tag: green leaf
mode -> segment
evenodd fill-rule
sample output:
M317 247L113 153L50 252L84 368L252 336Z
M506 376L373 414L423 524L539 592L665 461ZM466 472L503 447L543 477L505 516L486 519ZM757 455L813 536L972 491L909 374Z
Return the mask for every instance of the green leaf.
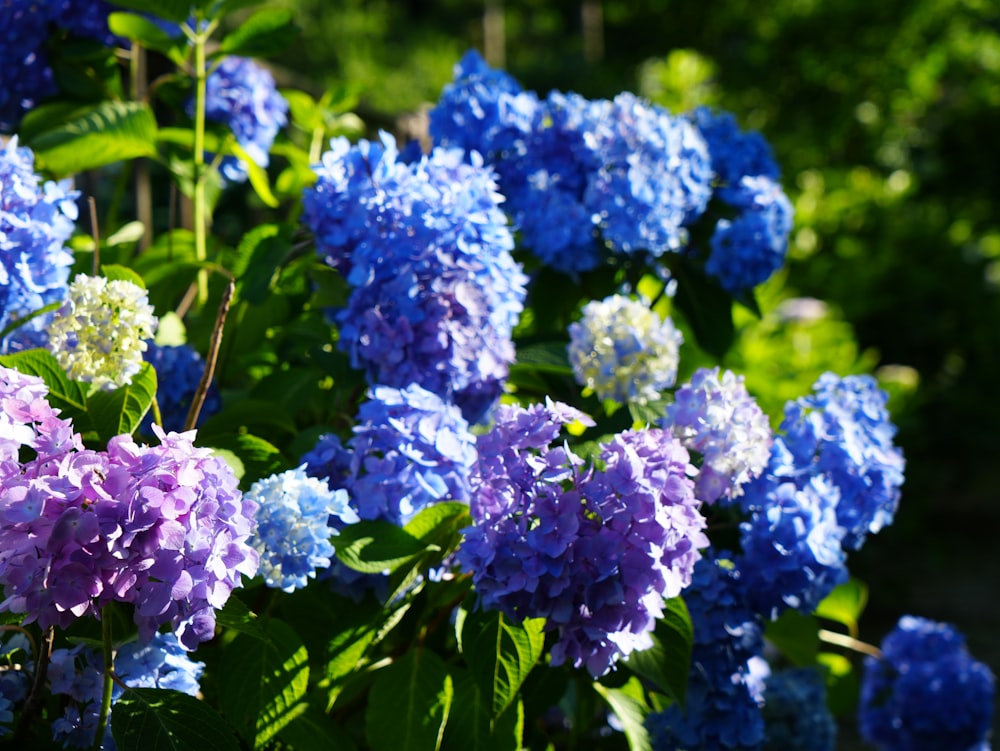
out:
M200 428L199 435L206 441L218 435L229 435L237 433L296 435L298 429L293 419L279 404L259 399L242 399L237 402L225 405L222 411L207 419Z
M240 298L256 305L262 304L268 299L272 285L277 277L282 263L290 251L291 245L291 229L288 225L274 224L264 224L253 228L242 237L237 250L237 260L232 269L237 278L237 290Z
M335 548L338 559L351 568L360 572L374 574L396 571L437 546L430 546L392 523L385 521L363 521L349 525L331 540Z
M654 645L646 650L632 652L623 663L630 670L649 681L658 689L681 705L685 704L689 674L691 653L693 641L693 627L686 605L679 595L664 602L664 616L658 621L652 637Z
M299 32L293 21L293 11L285 9L264 9L256 13L227 35L220 44L220 53L226 55L238 55L252 57L267 57L281 52L294 42Z
M816 616L828 619L847 626L853 636L858 633L858 621L866 606L868 599L868 586L862 581L852 577L850 580L838 586L825 598L819 603L814 612Z
M526 619L522 624L515 624L497 611L474 611L466 615L461 630L461 651L482 692L493 718L499 717L516 699L521 686L531 670L538 661L544 646L544 618Z
M775 646L793 663L800 666L809 665L815 662L819 646L818 623L815 617L801 614L797 611L788 609L778 619L768 623L765 628L765 638Z
M190 13L191 5L190 0L110 0L114 5L145 13L151 14L159 18L180 23L186 21Z
M281 748L290 751L356 751L356 745L344 729L335 721L317 709L310 707L309 711L298 716L281 730L278 737L282 743Z
M40 349L32 349L9 355L0 356L0 365L11 368L28 375L34 375L42 378L48 389L47 399L53 408L60 410L60 418L71 419L76 430L82 432L92 429L88 408L87 388L82 384L69 380L64 370L50 352Z
M233 140L227 148L238 157L246 168L251 185L258 196L265 205L273 208L278 206L279 202L271 191L266 170L259 165L242 146Z
M222 609L216 612L216 621L218 625L252 637L259 640L266 640L268 636L256 614L251 611L237 596L231 595Z
M211 749L215 751L240 751L240 746L235 736L221 717L203 701L179 691L165 689L139 688L125 690L115 704L111 719L111 731L117 746L122 749L142 749L146 751L189 751L193 749Z
M500 718L494 720L480 688L469 671L450 665L455 688L453 701L449 713L442 744L443 751L519 751L522 747L524 720L524 704L520 697Z
M215 434L209 439L202 439L204 444L216 449L229 451L239 459L243 466L248 480L244 480L244 486L248 482L282 472L291 468L279 449L264 439L254 435L242 433L234 434Z
M666 415L666 406L669 402L666 400L656 400L656 401L640 404L632 402L628 404L629 413L634 421L643 425L648 426L657 424Z
M295 631L287 624L278 620L269 620L266 629L268 638L264 641L240 634L223 652L221 676L221 709L241 734L256 749L264 748L279 731L308 708L303 699L307 691L309 672L307 651Z
M516 346L516 363L512 368L527 369L566 375L572 375L572 368L568 358L566 342L545 342Z
M674 301L692 330L698 345L706 352L720 359L731 348L735 335L732 313L732 299L721 287L702 272L681 261L673 271L678 282L676 295Z
M291 121L306 132L310 132L323 126L323 119L315 99L305 92L297 89L283 89L279 91L288 103Z
M117 435L134 433L151 405L157 389L157 379L155 369L148 363L143 363L138 374L132 378L131 382L112 391L95 391L88 396L88 408L93 426L102 440L107 441Z
M28 144L35 152L37 167L59 175L70 175L109 164L126 161L139 157L156 156L157 125L151 107L141 102L106 101L78 113L72 120L55 128L38 134Z
M440 543L461 527L467 526L471 521L468 504L458 501L443 501L431 505L421 510L404 526L404 530L414 537L425 543Z
M169 35L161 28L144 16L125 12L114 12L108 15L108 26L111 32L121 37L125 37L141 44L145 47L168 55L183 42L183 37L179 40Z
M630 751L651 751L652 747L644 724L644 720L649 711L641 681L636 677L631 677L622 688L608 688L597 682L593 684L594 688L605 700L614 712L623 727L628 743Z
M440 746L443 732L453 698L453 682L444 663L435 653L425 649L414 649L388 667L380 671L371 690L366 715L366 735L373 751L436 751Z
M105 265L101 264L101 275L105 277L108 281L126 281L136 285L141 289L145 290L146 286L144 281L140 275L132 269L124 266L113 264Z

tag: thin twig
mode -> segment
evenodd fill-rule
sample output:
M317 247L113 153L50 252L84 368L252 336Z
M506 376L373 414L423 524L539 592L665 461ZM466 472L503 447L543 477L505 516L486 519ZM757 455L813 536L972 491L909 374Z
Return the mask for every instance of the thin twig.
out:
M12 740L12 748L26 748L24 741L42 704L45 693L45 686L54 638L54 627L50 626L43 634L42 644L38 654L34 679L31 688L23 706L22 713L16 730Z
M210 343L209 351L206 356L205 368L200 382L189 409L185 423L184 430L192 430L195 426L207 395L208 389L214 374L222 339L225 322L235 290L235 280L230 279L221 301Z
M882 656L881 650L872 645L854 638L848 635L825 629L820 629L818 632L819 639L830 644L847 648L859 653L879 658Z

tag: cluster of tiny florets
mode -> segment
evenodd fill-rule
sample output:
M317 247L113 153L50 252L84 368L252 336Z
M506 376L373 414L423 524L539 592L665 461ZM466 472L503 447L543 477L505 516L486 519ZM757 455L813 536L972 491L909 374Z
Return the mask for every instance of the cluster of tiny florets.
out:
M763 751L797 751L804 748L813 751L835 751L837 732L836 723L827 703L827 692L824 676L820 669L811 667L800 667L782 670L772 674L766 680L762 713L767 737Z
M108 390L130 383L143 365L143 355L157 326L157 320L145 290L132 282L80 274L75 277L66 294L66 299L49 325L48 332L51 350L71 379L91 383L96 387Z
M73 257L65 245L72 233L77 215L76 192L69 189L69 183L44 182L34 171L34 156L30 149L19 146L15 136L0 148L0 331L49 304L61 301L65 294ZM44 325L52 316L48 314L28 320L0 341L0 353L43 345L45 341Z
M679 361L679 350L683 337L670 318L664 319L642 302L622 295L613 295L601 301L591 301L584 306L581 320L570 324L568 353L577 381L595 392L599 398L625 403L643 404L659 399L664 390L674 385Z
M673 402L667 406L663 425L671 430L688 449L700 453L702 461L696 480L696 495L702 501L713 502L723 497L730 499L743 495L742 486L761 473L769 461L772 434L767 417L746 390L743 377L717 368L699 368L689 381L676 390Z

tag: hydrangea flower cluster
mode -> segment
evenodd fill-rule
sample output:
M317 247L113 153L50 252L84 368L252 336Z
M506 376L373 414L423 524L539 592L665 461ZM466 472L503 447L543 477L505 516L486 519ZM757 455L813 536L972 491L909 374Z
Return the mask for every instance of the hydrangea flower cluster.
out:
M913 616L903 616L881 643L882 656L865 658L859 709L859 726L863 738L882 751L930 751L934 749L978 749L988 742L992 720L995 685L994 675L986 665L975 660L968 651L963 636L951 625Z
M703 532L705 524L688 477L688 453L669 433L656 429L618 434L600 447L601 470L589 467L567 447L555 445L562 426L575 420L590 425L589 417L566 405L550 401L527 408L503 404L498 410L493 428L478 439L479 459L473 474L472 525L456 556L463 568L471 573L482 607L500 610L517 622L533 617L546 617L548 629L558 630L558 640L551 652L552 664L570 663L598 676L610 669L619 658L651 644L649 633L662 613L662 599L675 596L690 583L692 569L708 541Z
M724 205L736 210L736 217L718 219L710 240L711 251L704 270L717 278L724 289L733 294L738 294L763 282L783 265L793 221L793 209L778 182L780 172L766 140L757 132L743 133L730 113L715 113L701 106L688 115L708 144L712 167L719 180L715 194Z
M91 383L97 388L110 390L129 383L142 367L147 341L154 333L158 322L145 290L130 281L78 274L70 285L65 300L48 327L50 346L58 361L71 379Z
M16 0L5 5L4 11L0 16L0 67L5 71L4 84L0 89L0 133L13 133L17 128L24 114L29 111L41 100L56 93L54 76L43 47L50 34L49 25L51 18L50 3Z
M114 600L132 603L141 639L148 642L160 626L169 623L187 650L214 636L215 610L224 606L232 590L257 572L258 556L247 541L254 529L255 504L241 495L233 471L209 449L193 447L194 433L168 434L153 426L161 446L138 445L128 434L112 438L105 452L83 449L69 421L59 420L45 399L46 389L40 383L0 367L1 406L14 431L2 447L0 499L0 582L6 595L0 610L25 614L24 622L64 628L83 615L97 616L102 606ZM34 449L36 457L23 462L19 458L21 446Z
M721 498L732 499L743 494L742 485L761 474L769 462L772 434L767 417L746 390L743 377L716 367L711 369L699 368L689 380L676 391L673 402L667 405L663 425L671 430L688 449L702 454L702 462L696 480L696 495L700 500L711 503Z
M827 693L823 674L816 668L804 667L787 669L772 674L767 678L762 713L767 737L763 747L764 751L798 751L802 749L813 751L835 751L837 730L836 724L827 704Z
M369 382L402 388L414 382L461 407L470 423L481 419L498 398L514 355L511 336L523 306L526 279L510 254L513 244L491 171L475 158L466 164L461 151L436 149L413 164L401 162L393 137L383 133L381 143L368 142L352 145L344 138L334 139L316 170L319 182L304 194L304 220L315 235L321 258L344 274L353 289L346 306L336 313L341 345L350 355L353 366L365 369Z
M306 475L304 466L255 481L245 496L259 506L256 516L257 528L251 542L261 558L259 572L268 586L292 592L307 585L309 578L315 578L317 569L329 567L334 551L329 538L336 531L330 525L330 517L336 517L342 525L358 521L358 515L348 504L348 495L345 489L331 490L326 481Z
M165 346L149 340L142 358L153 366L157 374L157 403L160 410L163 428L167 431L182 431L186 422L187 414L204 372L205 363L198 351L189 345ZM221 409L221 401L218 391L213 385L209 386L199 417L199 423ZM142 427L144 432L149 433L152 425L152 416L147 414Z
M23 631L18 630L0 631L0 738L8 734L13 720L13 711L27 696L33 662L33 652L31 643Z
M577 382L595 392L599 398L625 403L645 404L660 398L662 391L674 385L679 361L679 349L684 337L669 318L661 320L658 314L640 301L616 293L600 301L591 301L583 307L581 320L569 324L568 354Z
M501 188L524 244L549 266L570 274L593 269L603 261L602 241L619 254L646 251L655 256L679 250L687 241L685 226L702 214L711 196L714 176L706 143L691 121L671 117L666 110L625 93L612 100L587 100L574 93L552 92L542 101L532 92L523 92L510 77L490 69L476 53L470 52L456 65L454 82L446 87L430 116L430 133L439 144L479 150L498 170Z
M764 739L764 724L760 708L763 701L763 685L757 674L767 665L760 657L763 646L763 632L760 618L748 608L743 598L745 585L739 569L726 555L708 552L695 566L692 583L683 596L691 617L694 632L687 698L685 706L673 704L664 711L648 715L647 726L654 751L674 751L678 749L722 749L759 750Z
M238 143L258 166L265 167L269 164L269 153L278 132L287 122L288 102L277 91L273 77L269 71L250 59L234 56L224 58L207 78L205 120L222 124L232 131ZM219 168L224 179L234 183L246 182L248 174L247 167L238 158L226 156L222 160Z
M0 332L44 306L61 300L65 294L73 257L65 245L72 233L78 213L75 201L78 193L69 189L69 182L44 182L34 171L34 156L30 149L18 146L16 135L0 147L0 285ZM0 340L0 353L43 345L44 328L50 315L29 320ZM32 17L35 12L30 9L16 9L13 14ZM0 39L5 38L0 29Z
M97 728L103 684L103 659L97 650L81 644L71 648L53 650L48 671L52 694L67 696L70 700L62 716L52 722L52 739L66 747L92 747ZM204 663L192 661L172 633L156 633L148 644L130 642L119 647L114 656L114 674L117 679L112 690L112 709L125 690L121 684L131 688L157 688L175 690L195 697L200 691L200 679L204 669ZM108 725L101 747L102 751L113 751L117 748Z
M353 429L354 434L345 447L337 436L330 434L322 436L315 447L302 458L309 475L327 479L331 487L346 489L361 519L383 519L403 526L420 510L442 500L469 501L470 476L476 457L475 440L458 408L416 384L412 384L403 389L377 385L369 391L369 399L362 403Z

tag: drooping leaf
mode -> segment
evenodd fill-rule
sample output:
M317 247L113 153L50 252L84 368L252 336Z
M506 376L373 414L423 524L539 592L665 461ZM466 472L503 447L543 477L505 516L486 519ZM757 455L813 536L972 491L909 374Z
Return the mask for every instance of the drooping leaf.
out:
M106 101L77 113L72 120L37 135L27 144L34 150L38 167L61 176L74 174L106 165L135 158L156 156L157 124L151 108L143 102Z
M825 598L818 604L814 612L816 616L832 620L848 627L852 635L858 633L858 622L867 604L868 598L868 587L862 580L853 578L838 586Z
M271 190L267 173L239 143L232 141L228 147L234 155L238 157L247 170L249 181L254 190L265 205L273 208L278 206L279 202Z
M453 684L445 664L436 654L426 649L413 649L391 665L379 672L372 687L366 715L366 735L373 751L438 751L445 725L453 699Z
M648 649L632 652L622 663L630 670L649 681L659 690L682 705L685 704L693 639L693 628L688 610L682 598L678 596L665 601L663 617L658 621L652 637L653 646Z
M220 53L227 55L238 55L250 57L267 57L281 52L293 43L299 32L293 21L293 12L286 9L264 9L254 14L227 35L220 44Z
M140 275L132 269L118 264L109 264L105 265L101 265L101 275L105 277L108 281L126 281L136 285L141 289L145 290L146 286L144 281Z
M237 279L237 291L240 298L254 304L261 304L266 301L281 264L289 252L291 241L291 230L289 226L270 223L256 226L243 236L237 250L237 260L232 270Z
M108 26L111 32L139 43L145 47L168 55L181 45L181 40L170 36L160 27L144 16L132 13L122 12L114 12L108 15Z
M815 617L802 614L795 610L788 609L777 619L768 623L765 628L765 638L775 646L791 661L797 665L809 665L815 662L819 647L818 624Z
M110 723L113 737L119 749L142 749L146 751L189 751L193 749L210 749L214 751L240 751L240 746L230 727L208 704L196 698L175 690L148 688L128 688L116 702Z
M595 690L603 697L615 714L622 727L628 741L630 751L651 751L652 747L644 724L644 720L649 711L641 681L636 677L632 677L621 688L608 688L597 682L593 684Z
M119 387L112 391L96 391L88 397L87 407L94 427L102 441L106 441L117 435L133 433L139 426L151 405L157 389L157 379L155 369L148 363L143 363L137 375L133 377L130 383Z

